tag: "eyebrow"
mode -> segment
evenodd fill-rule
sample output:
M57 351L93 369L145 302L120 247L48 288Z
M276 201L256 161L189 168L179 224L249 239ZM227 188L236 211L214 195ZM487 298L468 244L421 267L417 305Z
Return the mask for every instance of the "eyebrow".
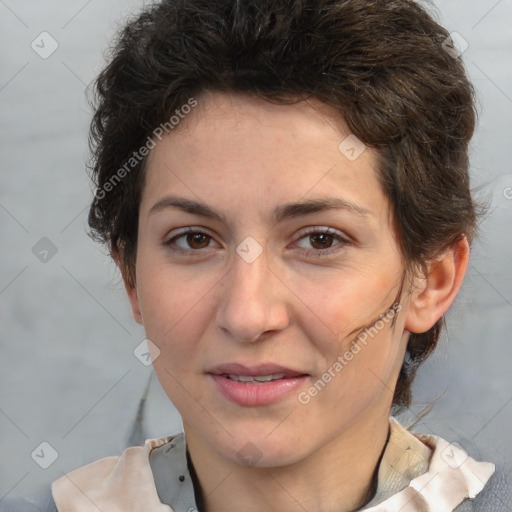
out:
M334 197L326 197L324 198L313 199L279 205L271 212L271 218L276 225L284 220L313 214L329 210L344 210L358 216L365 217L373 213L369 210L357 205L349 201ZM221 213L216 211L204 203L171 195L168 195L156 202L149 210L149 214L160 212L169 208L178 209L190 214L195 215L222 222L228 224L226 217Z

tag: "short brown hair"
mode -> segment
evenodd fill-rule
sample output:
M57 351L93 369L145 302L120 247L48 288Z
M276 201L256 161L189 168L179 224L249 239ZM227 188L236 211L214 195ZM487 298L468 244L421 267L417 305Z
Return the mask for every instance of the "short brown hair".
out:
M145 9L124 27L112 48L109 63L96 80L95 112L91 126L92 177L97 189L89 214L90 235L107 245L113 257L119 257L119 247L123 247L121 266L128 281L134 284L138 218L146 157L137 162L114 185L111 180L161 123L165 123L174 111L206 90L247 93L277 103L316 98L335 108L351 130L365 145L375 148L380 160L379 177L392 206L401 250L407 268L423 265L465 235L471 243L475 230L477 213L469 188L468 147L475 126L474 92L459 56L446 50L449 35L422 6L411 0L164 0ZM411 405L410 387L418 367L437 345L442 318L427 333L411 335L393 399L395 407Z

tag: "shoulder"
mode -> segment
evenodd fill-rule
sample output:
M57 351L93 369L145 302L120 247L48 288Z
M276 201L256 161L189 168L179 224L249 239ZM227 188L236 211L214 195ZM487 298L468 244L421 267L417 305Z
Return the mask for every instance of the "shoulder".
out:
M150 456L153 450L164 447L173 440L181 440L182 435L156 439L150 439L140 446L132 446L124 450L121 455L102 458L72 471L53 482L52 487L46 489L33 499L5 499L0 501L0 512L57 512L62 510L98 511L97 505L102 510L109 510L113 500L122 504L124 510L146 510L168 512L169 508L163 505L158 498L150 464ZM140 496L134 497L132 492L134 488L144 489ZM130 503L123 503L128 499Z
M126 448L121 455L103 458L74 470L56 480L52 485L52 493L58 510L78 510L82 512L97 512L97 510L111 510L114 503L124 511L141 510L164 512L169 512L169 507L164 506L160 500L156 489L152 471L149 460L151 452L155 449L167 444L177 436L146 440L144 445ZM138 489L142 492L134 493L134 489Z
M0 501L0 512L58 512L52 495L51 489L48 488L34 499L24 499L4 500Z
M493 462L476 462L481 459L478 448L468 440L452 433L450 437L458 440L450 444L442 438L435 436L415 435L422 440L431 442L435 438L436 448L434 452L434 460L436 452L439 452L436 468L441 468L447 465L454 469L460 474L464 474L466 482L466 497L459 505L454 508L452 512L505 512L512 502L512 463L502 455L498 456L487 453L486 459Z
M413 434L392 419L392 430L389 442L397 448L398 454L402 451L410 456L414 455L418 445L409 441L414 438L427 446L430 450L427 467L422 466L418 471L420 474L411 479L404 487L400 483L400 490L392 488L393 494L376 505L371 502L368 511L395 510L407 507L411 510L439 510L461 512L483 512L504 511L505 504L510 502L509 488L510 470L505 467L498 467L496 463L478 461L472 457L457 443L450 443L443 438L432 434ZM405 474L400 463L401 458L407 462L408 458L403 456L398 460L393 456L393 466ZM385 475L393 475L388 469ZM414 475L407 474L407 480Z
M473 500L465 500L454 512L505 512L512 502L512 463L507 461L496 462L496 470L486 485L478 496Z

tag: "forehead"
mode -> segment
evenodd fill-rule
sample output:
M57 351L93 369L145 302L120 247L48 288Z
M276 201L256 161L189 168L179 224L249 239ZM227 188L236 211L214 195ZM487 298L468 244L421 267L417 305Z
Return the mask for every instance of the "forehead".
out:
M146 182L141 210L146 210L165 193L179 194L214 205L226 210L243 210L262 211L265 207L304 198L313 199L328 194L358 205L363 209L379 209L385 202L377 174L377 157L372 149L366 147L352 135L337 111L315 99L294 104L278 105L252 96L209 92L198 98L198 106L180 121L178 129L163 137L150 152L146 168Z

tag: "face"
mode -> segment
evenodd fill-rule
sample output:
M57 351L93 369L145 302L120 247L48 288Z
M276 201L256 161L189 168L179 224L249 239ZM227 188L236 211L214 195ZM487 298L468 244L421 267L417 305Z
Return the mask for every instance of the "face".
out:
M328 108L315 100L290 106L274 105L252 97L209 93L198 99L198 106L150 152L140 208L135 289L128 290L135 316L143 323L148 338L156 346L154 368L162 386L182 416L187 434L201 439L220 456L236 462L249 441L258 451L258 464L269 467L297 462L316 451L374 413L388 409L405 350L404 320L407 304L402 303L402 311L375 323L395 301L405 269L394 234L390 205L379 185L375 155L369 147L357 158L337 147L350 133ZM352 344L359 334L366 332L365 343Z

